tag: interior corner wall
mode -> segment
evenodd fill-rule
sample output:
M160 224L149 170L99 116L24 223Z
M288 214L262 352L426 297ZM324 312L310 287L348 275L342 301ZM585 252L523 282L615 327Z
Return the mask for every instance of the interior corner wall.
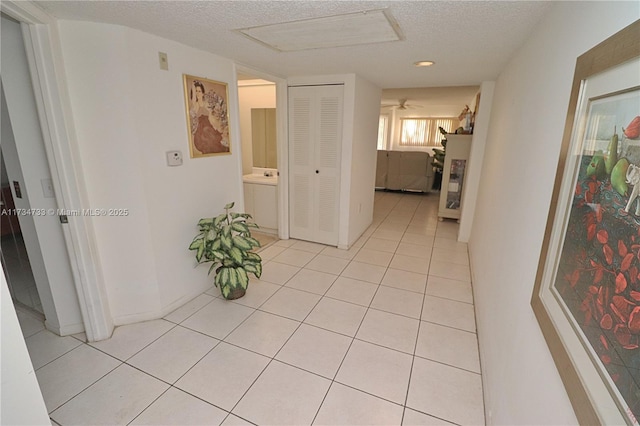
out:
M242 155L242 174L251 174L253 165L252 131L251 112L251 108L276 108L276 85L258 85L238 86L239 106L239 116L241 133Z
M188 246L197 230L196 225L200 218L219 214L227 202L235 201L239 209L243 207L241 175L241 150L239 134L235 66L230 60L143 32L115 25L72 21L59 21L60 37L78 148L83 168L90 208L128 209L127 216L92 217L111 312L116 325L156 318L194 297L211 284L205 268L196 268L194 257ZM190 158L183 86L183 73L228 83L231 154L194 159ZM166 161L166 151L181 150L184 161L182 166L168 167ZM159 69L158 51L168 55L169 71Z
M552 191L577 57L640 17L640 4L636 2L557 2L541 21L523 46L497 79L474 223L469 245L483 377L487 424L576 424L577 420L530 304Z
M350 194L349 199L349 224L347 241L349 246L357 240L372 222L373 218L375 187L375 178L377 155L377 137L379 117L379 107L381 100L381 89L362 78L356 76L355 83L355 104L353 114L353 137L352 142Z

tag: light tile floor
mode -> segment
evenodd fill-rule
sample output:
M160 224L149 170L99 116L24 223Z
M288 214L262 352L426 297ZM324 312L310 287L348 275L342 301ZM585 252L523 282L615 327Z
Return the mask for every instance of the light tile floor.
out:
M53 424L260 425L401 425L484 424L483 396L467 247L456 241L457 222L437 220L438 194L423 195L376 192L374 223L349 251L293 240L279 241L262 251L265 269L261 280L253 280L245 297L232 302L222 299L214 287L164 318L117 328L111 340L85 344L80 336L59 338L44 329L43 325L21 312L19 318Z

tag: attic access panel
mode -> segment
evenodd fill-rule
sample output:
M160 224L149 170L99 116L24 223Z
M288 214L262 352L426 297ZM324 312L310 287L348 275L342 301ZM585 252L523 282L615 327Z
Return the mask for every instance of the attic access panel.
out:
M350 46L394 41L398 41L403 39L399 26L388 10L374 10L345 14L248 28L237 30L242 34L257 42L278 51L287 52L321 48Z

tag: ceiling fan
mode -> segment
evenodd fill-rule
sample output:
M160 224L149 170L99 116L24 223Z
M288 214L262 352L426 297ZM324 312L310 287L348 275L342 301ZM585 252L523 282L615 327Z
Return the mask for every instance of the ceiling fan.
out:
M397 104L382 104L382 108L391 108L399 110L415 109L424 107L422 105L412 104L407 103L408 99L404 98L403 99L399 99Z

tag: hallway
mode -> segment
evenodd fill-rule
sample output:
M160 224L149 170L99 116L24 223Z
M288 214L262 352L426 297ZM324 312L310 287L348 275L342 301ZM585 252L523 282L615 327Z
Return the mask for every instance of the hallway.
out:
M456 241L458 224L451 221L437 222L438 193L424 195L376 192L373 224L349 251L302 241L281 240L260 251L265 266L261 280L252 280L245 298L226 302L214 287L162 319L118 327L111 339L86 345L83 335L59 337L45 330L42 323L21 310L18 315L52 424L239 425L243 424L318 425L356 424L411 425L484 424L482 384L467 245Z

